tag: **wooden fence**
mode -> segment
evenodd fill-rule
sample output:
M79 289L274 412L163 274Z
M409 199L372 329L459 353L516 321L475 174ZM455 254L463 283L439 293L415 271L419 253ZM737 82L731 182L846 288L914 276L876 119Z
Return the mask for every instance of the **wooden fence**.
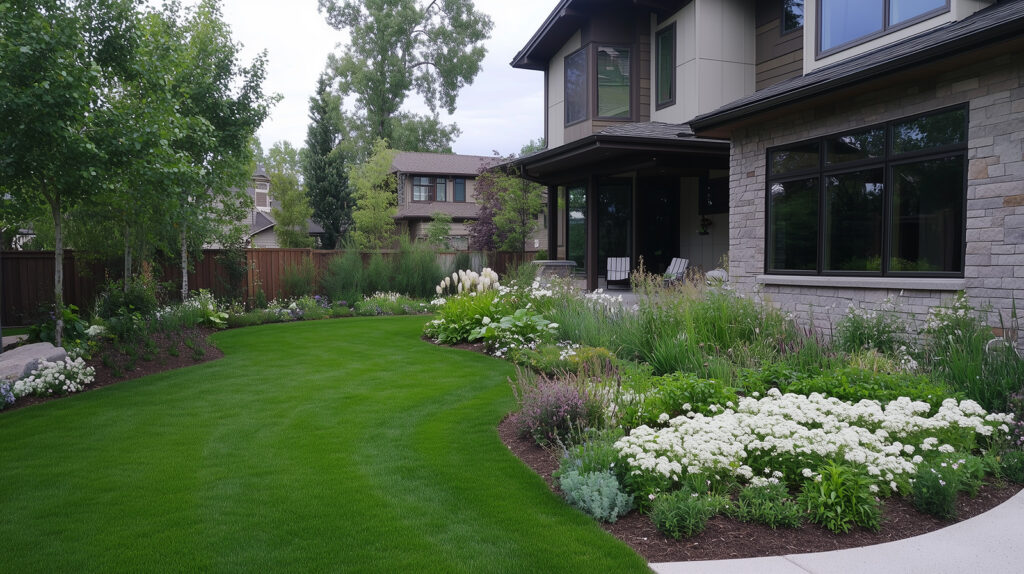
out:
M344 251L300 249L245 249L247 273L239 292L233 293L227 271L221 263L222 250L204 250L201 258L193 261L189 276L189 290L209 289L219 297L242 297L247 300L255 298L260 288L270 299L283 292L282 278L286 269L296 266L311 258L318 272L323 272L331 258L342 255ZM11 326L34 323L53 301L54 255L52 251L0 251L0 323ZM100 263L86 264L75 259L74 251L67 250L64 261L64 304L73 304L84 310L91 307L106 281L108 270ZM519 254L502 252L490 253L470 252L471 268L480 269L487 263L501 275L519 258ZM171 293L177 293L181 283L180 265L173 261L167 261L156 276L159 281L177 286ZM451 269L458 254L454 252L437 253L438 262L443 271ZM382 251L384 258L394 257L397 251ZM120 269L111 269L109 276L120 277ZM369 254L363 254L364 262L369 258ZM526 261L533 258L527 254Z

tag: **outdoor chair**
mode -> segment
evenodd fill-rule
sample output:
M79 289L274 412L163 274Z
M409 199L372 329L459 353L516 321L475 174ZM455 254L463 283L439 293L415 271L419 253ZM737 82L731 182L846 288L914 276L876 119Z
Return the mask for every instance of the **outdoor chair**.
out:
M608 257L607 262L606 285L609 289L613 286L620 286L628 288L630 284L629 274L630 274L630 257Z
M688 267L689 261L688 259L680 258L673 258L664 275L664 280L666 283L675 282L680 282L685 280L686 272Z

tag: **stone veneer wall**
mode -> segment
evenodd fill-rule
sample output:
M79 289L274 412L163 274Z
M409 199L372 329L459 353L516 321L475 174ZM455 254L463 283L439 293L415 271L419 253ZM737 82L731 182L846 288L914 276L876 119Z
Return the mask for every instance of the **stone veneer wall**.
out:
M787 116L733 131L730 172L730 280L740 292L756 293L780 307L827 329L846 313L851 303L870 308L888 296L899 296L901 307L922 321L930 308L950 298L958 289L964 289L975 306L989 304L1007 320L1014 299L1024 312L1024 109L1024 59L1007 55L928 79L915 79L913 84L890 83L890 87L825 106L799 110ZM965 278L944 280L874 278L870 280L829 277L775 279L764 277L766 148L856 128L969 101L968 172ZM1000 320L993 314L990 318L994 327Z

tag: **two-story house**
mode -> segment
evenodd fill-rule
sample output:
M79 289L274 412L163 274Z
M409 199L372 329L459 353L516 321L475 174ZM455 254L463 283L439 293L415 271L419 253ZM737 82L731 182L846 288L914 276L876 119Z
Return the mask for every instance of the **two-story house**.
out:
M252 201L252 205L246 217L245 223L248 227L244 237L247 246L257 248L275 248L279 247L275 232L276 222L272 214L272 208L278 207L278 203L274 199L271 192L271 181L262 165L258 165L253 174L250 184L246 189L246 193ZM308 234L312 237L317 239L325 232L320 225L311 220L307 220Z
M410 239L424 239L427 235L427 229L435 214L440 212L451 216L452 222L448 242L450 247L457 250L468 250L469 239L467 224L478 219L480 208L476 200L476 179L481 172L502 163L500 157L418 152L397 152L392 164L392 172L396 174L398 186L398 209L395 217L400 233L407 235ZM546 249L547 234L539 233L527 240L526 251Z
M840 317L851 303L868 305L902 292L906 309L921 314L958 290L1005 314L1024 292L1024 0L715 0L665 1L562 0L511 65L545 72L545 122L550 149L521 161L526 176L547 184L564 209L549 231L559 257L585 263L588 287L596 287L605 256L642 256L656 272L668 256L683 256L706 269L728 252L731 282L739 291L766 293L775 304L804 315Z

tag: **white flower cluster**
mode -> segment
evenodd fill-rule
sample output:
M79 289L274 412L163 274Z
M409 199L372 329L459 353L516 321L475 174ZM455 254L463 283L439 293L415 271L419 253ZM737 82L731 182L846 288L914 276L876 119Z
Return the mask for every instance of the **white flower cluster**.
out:
M622 295L615 296L605 293L601 288L594 291L583 295L584 299L599 306L611 311L617 311L622 309L623 305L623 299Z
M987 414L975 401L947 399L933 416L928 417L929 405L902 397L883 406L876 401L864 400L852 404L815 393L809 395L783 394L772 388L764 398L741 398L738 405L711 416L693 412L668 420L667 428L638 427L614 445L636 474L652 472L677 481L682 474L721 470L730 471L741 479L751 482L754 474L747 461L752 457L819 461L840 456L852 463L866 467L868 474L895 490L894 475L912 475L923 458L913 455L916 447L902 442L924 433L950 428L968 429L987 437L997 430L1007 433L1012 414ZM928 437L918 446L922 450L954 451L951 445L937 446L938 438ZM806 467L803 471L805 479L815 474Z
M470 270L460 270L444 278L435 288L436 293L440 299L446 294L454 294L483 292L489 289L497 289L499 285L498 274L490 268L484 268L480 273Z
M66 358L62 361L54 362L42 361L39 367L31 372L30 376L15 382L11 390L14 396L19 398L29 395L45 396L54 394L79 392L94 381L95 369L87 366L82 358L73 359Z
M941 331L965 320L971 317L973 310L969 302L965 293L959 292L954 298L948 306L940 306L931 309L925 322L924 331L933 333Z
M400 294L393 292L389 292L377 291L370 296L365 299L385 300L393 302L396 302L400 296Z

